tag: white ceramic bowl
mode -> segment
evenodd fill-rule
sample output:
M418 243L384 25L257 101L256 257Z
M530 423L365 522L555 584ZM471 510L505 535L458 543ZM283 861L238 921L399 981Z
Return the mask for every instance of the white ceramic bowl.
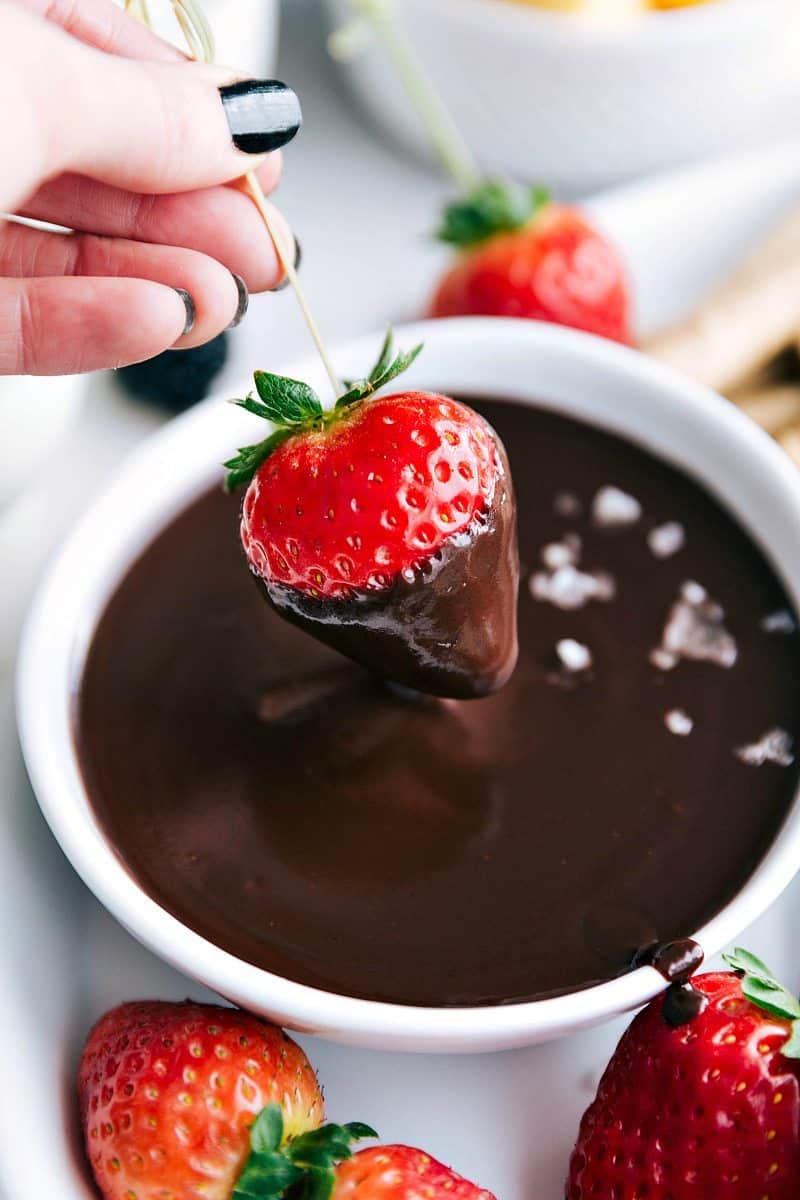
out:
M503 0L394 0L399 22L485 169L509 173L567 191L584 191L689 161L751 145L789 133L800 96L800 14L795 0L722 0L686 9L648 13L606 25ZM372 47L346 67L364 108L406 145L428 154L428 140L379 47ZM351 0L327 0L334 28L352 16Z
M253 73L257 77L264 77L274 70L278 46L279 0L208 0L204 0L204 9L214 35L217 62ZM154 29L159 35L183 47L184 43L180 30L168 4L155 3L150 6Z
M135 556L174 515L220 475L219 463L233 447L251 439L253 419L214 399L168 425L134 454L72 534L41 586L29 618L19 659L18 718L25 758L42 810L75 869L120 922L154 952L235 1002L299 1030L365 1046L426 1051L488 1051L545 1040L597 1022L648 1001L664 984L649 966L606 983L555 999L484 1008L440 1009L393 1005L335 995L277 977L223 952L171 916L146 895L117 859L96 823L82 783L72 737L73 702L87 647L107 599ZM523 403L539 401L629 437L690 471L723 501L768 553L796 605L800 608L800 473L765 434L727 402L633 351L570 330L525 321L464 319L421 324L397 330L401 346L425 340L425 353L406 378L409 383L449 390L514 396ZM719 951L776 899L800 865L800 802L796 802L781 833L765 859L738 896L696 936L708 955ZM376 349L377 338L369 336L344 347L334 358L345 377L359 374ZM317 363L303 362L288 371L325 390Z

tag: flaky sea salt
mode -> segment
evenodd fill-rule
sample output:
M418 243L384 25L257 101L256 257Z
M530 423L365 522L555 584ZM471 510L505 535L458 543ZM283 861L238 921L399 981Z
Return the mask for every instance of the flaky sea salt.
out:
M581 552L581 539L577 534L571 533L566 535L561 541L546 544L541 550L540 555L543 563L549 570L554 571L566 565L574 565L579 561Z
M647 536L648 546L654 557L661 559L669 558L680 551L685 544L685 529L679 522L668 522L651 529Z
M737 642L724 625L724 610L709 597L705 589L696 581L688 581L682 585L679 597L670 610L664 629L660 646L651 652L650 661L660 670L670 670L682 659L709 662L724 668L730 668L735 664L738 654Z
M790 634L795 632L796 624L793 615L787 610L779 610L764 617L759 623L759 628L764 632L771 634Z
M616 590L613 578L605 572L585 572L572 564L566 564L553 571L542 571L532 574L529 583L529 589L534 599L551 603L562 610L568 611L581 608L591 600L608 601L613 599Z
M694 722L690 716L682 709L673 709L664 714L664 722L668 730L672 733L678 736L688 736L692 731Z
M695 606L700 606L708 601L708 594L705 588L695 581L686 581L681 588L681 597L689 604Z
M543 568L533 573L529 580L529 590L534 599L548 602L565 611L581 608L591 600L610 601L616 593L615 580L605 571L583 571L579 566L582 549L581 538L575 533L571 532L564 535L559 541L546 544L540 551Z
M629 525L637 522L642 514L642 508L638 500L631 495L614 486L606 486L598 490L592 502L592 519L595 524L602 527L613 527Z
M763 734L761 738L751 744L736 748L734 752L738 759L749 766L760 766L768 762L783 767L789 767L794 761L794 755L792 751L792 738L785 730L776 727Z
M567 671L576 672L587 670L592 664L592 656L588 647L581 643L571 638L560 639L556 646L556 652L562 665Z

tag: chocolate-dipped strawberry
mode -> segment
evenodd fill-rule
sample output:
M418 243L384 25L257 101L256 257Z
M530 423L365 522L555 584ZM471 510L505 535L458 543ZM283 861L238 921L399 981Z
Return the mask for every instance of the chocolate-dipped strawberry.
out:
M263 582L268 600L280 614L375 673L400 684L437 695L470 699L498 690L510 676L517 658L516 616L518 568L515 503L505 450L486 421L462 403L426 391L407 391L375 398L374 393L408 367L421 348L394 357L389 335L368 378L350 385L331 410L325 412L316 393L302 382L256 372L256 395L237 401L245 409L272 422L276 428L262 443L244 449L227 463L229 488L249 483L242 509L241 538L251 568Z

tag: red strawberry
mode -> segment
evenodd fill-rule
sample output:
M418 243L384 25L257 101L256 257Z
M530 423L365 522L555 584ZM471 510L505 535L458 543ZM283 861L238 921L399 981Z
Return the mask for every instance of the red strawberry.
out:
M227 1200L251 1150L251 1126L265 1105L274 1105L285 1121L287 1137L295 1138L319 1126L323 1118L323 1102L317 1079L303 1051L278 1028L243 1012L218 1006L189 1003L140 1002L124 1004L106 1014L89 1033L79 1066L79 1098L87 1152L99 1188L106 1200Z
M572 327L625 343L631 342L629 286L624 265L612 244L578 210L548 202L545 193L488 183L448 209L440 237L461 249L458 259L439 284L430 308L431 316L487 315L536 319Z
M359 1152L336 1168L336 1182L331 1200L442 1200L495 1200L491 1193L477 1187L422 1151L402 1145L370 1147Z
M800 1061L800 1003L777 983L763 963L740 949L726 960L737 970L696 976L693 982L708 1002L690 1022L676 1028L665 1021L660 1000L654 1001L636 1017L621 1041L599 1085L597 1097L584 1116L571 1161L566 1189L567 1200L795 1200L800 1196Z
M445 396L417 390L367 399L411 362L420 349L393 359L389 336L368 379L351 386L330 412L324 412L316 394L305 384L258 372L255 377L258 394L237 403L277 425L277 431L257 446L244 449L228 463L230 487L250 480L243 504L241 539L251 568L264 581L268 599L281 614L380 675L424 691L453 696L481 695L500 687L508 677L516 660L516 596L518 573L514 501L504 449L486 421L468 407Z

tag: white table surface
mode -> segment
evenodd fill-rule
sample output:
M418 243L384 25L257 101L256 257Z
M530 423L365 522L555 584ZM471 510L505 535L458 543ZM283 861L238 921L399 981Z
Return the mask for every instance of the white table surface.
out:
M20 622L36 579L71 521L91 500L122 455L160 422L160 414L125 398L107 375L90 380L82 416L47 470L0 519L0 1026L9 1050L0 1097L0 1178L8 1200L89 1197L76 1156L69 1090L74 1055L88 1018L123 995L201 993L131 941L87 893L59 853L36 808L19 758L13 719L11 671ZM286 153L286 176L278 197L304 244L303 279L329 341L417 315L445 254L428 236L448 187L426 169L396 155L367 128L344 95L321 47L313 0L289 0L278 73L301 92L306 128ZM304 1040L327 1086L328 1111L338 1119L367 1118L389 1139L417 1141L496 1191L501 1200L557 1200L578 1118L623 1023L618 1020L600 1030L531 1050L462 1058L386 1055ZM632 188L592 203L596 215L625 247L638 290L642 328L662 322L688 304L772 218L800 196L800 153L784 146L742 161ZM290 293L254 299L248 319L234 337L234 350L220 385L220 395L230 394L253 367L275 368L307 347L306 333ZM793 927L800 889L797 883L748 936L753 947L788 972L788 983L800 982ZM42 1118L42 1099L11 1086L26 1079L34 1046L54 1095L53 1109Z

